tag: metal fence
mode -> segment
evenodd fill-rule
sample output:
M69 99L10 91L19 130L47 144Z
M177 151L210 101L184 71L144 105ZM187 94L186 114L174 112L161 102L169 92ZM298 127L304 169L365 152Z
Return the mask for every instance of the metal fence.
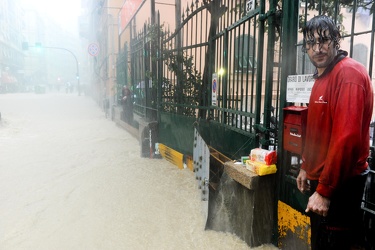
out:
M134 113L148 120L157 120L167 130L166 137L171 136L176 132L178 138L182 134L192 134L193 128L189 127L185 132L176 127L179 122L198 123L202 121L211 123L209 131L199 131L208 138L214 138L211 142L222 148L223 152L234 158L239 157L261 143L265 147L277 145L277 119L279 107L279 62L281 46L278 41L281 32L280 13L277 9L276 0L271 0L267 5L265 0L253 1L253 7L246 1L217 0L205 1L193 1L183 12L181 23L173 33L166 30L160 23L158 18L152 23L145 24L144 29L134 36L130 43L131 73L131 80L134 102ZM164 143L175 146L183 152L189 151L186 145L173 145L173 139ZM223 128L233 135L227 138L221 137Z
M176 114L204 120L231 131L248 137L248 145L242 145L242 154L260 143L266 147L276 145L276 132L279 101L279 68L276 62L279 60L280 44L275 41L280 35L280 21L274 0L266 7L265 1L254 1L254 6L247 6L245 1L236 1L224 0L214 1L193 2L186 10L181 24L173 34L165 33L161 43L164 67L161 81L162 91L161 110L170 114ZM231 156L238 157L239 153Z

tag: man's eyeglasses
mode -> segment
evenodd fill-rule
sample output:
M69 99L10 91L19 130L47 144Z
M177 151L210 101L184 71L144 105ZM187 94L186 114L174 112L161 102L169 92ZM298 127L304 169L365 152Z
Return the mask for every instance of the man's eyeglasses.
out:
M313 39L305 40L305 49L308 50L311 48L314 50L312 51L320 51L324 45L328 45L329 46L332 42L332 40L328 38L320 38L322 39L318 39L318 41L315 39ZM318 45L318 49L316 49L316 45Z

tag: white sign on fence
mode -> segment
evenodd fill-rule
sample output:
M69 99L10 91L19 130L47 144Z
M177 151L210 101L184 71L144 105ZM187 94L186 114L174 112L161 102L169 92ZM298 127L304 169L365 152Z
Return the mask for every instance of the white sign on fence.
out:
M246 12L247 12L251 11L255 9L255 0L248 0L246 3Z
M308 74L304 75L289 75L287 79L287 102L300 103L309 103L309 100L312 88L315 81L312 74Z

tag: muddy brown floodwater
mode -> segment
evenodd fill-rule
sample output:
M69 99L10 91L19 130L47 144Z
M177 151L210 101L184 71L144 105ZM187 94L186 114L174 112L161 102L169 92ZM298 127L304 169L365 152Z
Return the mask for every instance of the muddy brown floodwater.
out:
M212 231L205 231L200 199L193 172L179 169L163 159L153 160L140 157L140 146L136 139L105 117L104 113L92 98L75 94L55 93L43 94L23 93L21 94L0 94L0 246L1 250L104 250L141 249L250 249L246 243L234 235ZM265 250L276 249L272 244L253 248Z

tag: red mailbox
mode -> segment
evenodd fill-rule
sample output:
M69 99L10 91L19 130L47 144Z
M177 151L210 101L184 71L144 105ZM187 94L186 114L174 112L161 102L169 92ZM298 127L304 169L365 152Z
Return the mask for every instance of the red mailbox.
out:
M305 136L307 116L308 108L300 106L292 106L284 108L284 124L283 145L285 150L298 154L302 154Z

